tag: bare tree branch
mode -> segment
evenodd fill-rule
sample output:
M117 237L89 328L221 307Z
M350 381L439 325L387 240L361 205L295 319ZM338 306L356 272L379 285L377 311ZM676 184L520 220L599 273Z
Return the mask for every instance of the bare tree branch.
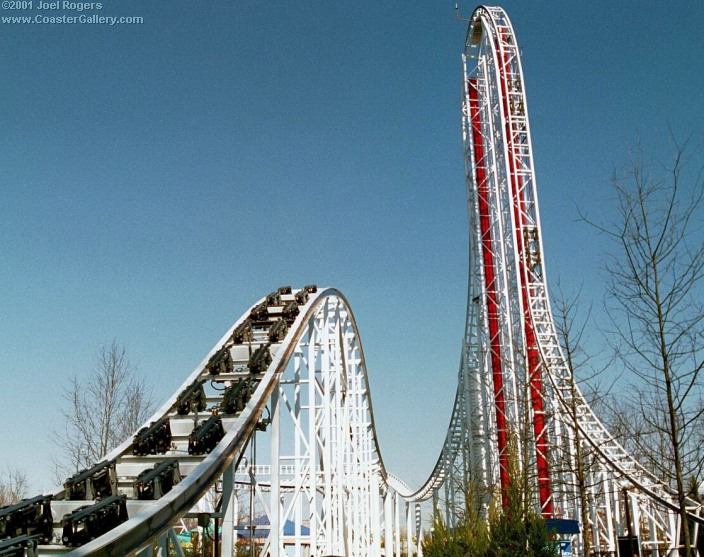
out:
M640 148L635 152L628 175L614 179L618 213L617 223L610 225L596 224L581 215L587 221L614 241L617 251L605 266L609 276L606 309L615 333L609 340L620 362L636 381L616 406L612 405L608 421L628 449L645 465L675 488L681 510L682 538L687 556L691 555L693 544L685 509L685 500L691 491L691 485L700 483L704 462L704 448L701 432L704 425L704 385L702 381L704 366L704 309L702 305L702 280L704 276L704 243L700 232L690 226L701 213L704 188L700 172L694 181L691 198L685 199L684 172L685 146L673 141L676 147L672 163L664 176L656 176L644 161Z
M130 363L125 349L114 340L111 344L100 348L93 371L85 380L74 376L62 395L66 405L62 412L65 420L64 429L54 433L54 440L61 450L63 455L55 464L57 471L65 476L97 463L107 453L135 431L153 413L153 403L150 392L146 388L144 381L137 376L134 366Z
M20 470L16 468L6 468L0 477L0 507L13 504L18 502L25 496L28 484L26 475Z

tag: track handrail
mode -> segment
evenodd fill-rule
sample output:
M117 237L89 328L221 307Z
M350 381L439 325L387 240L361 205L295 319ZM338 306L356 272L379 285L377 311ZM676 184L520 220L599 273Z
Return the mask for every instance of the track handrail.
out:
M284 341L277 351L254 393L228 432L213 451L181 482L168 493L122 524L96 539L72 551L69 555L77 557L98 556L122 557L139 549L167 529L175 521L188 512L234 460L242 457L243 451L279 378L285 369L305 328L304 324L313 316L325 298L332 295L342 296L336 289L329 288L320 290L308 300L305 311L299 314ZM241 316L213 348L182 385L147 423L160 418L172 408L178 398L178 394L200 376L210 357L218 351L230 337L235 328L245 320L253 308L265 298L262 298ZM125 453L132 443L132 437L124 442L105 457L112 460Z
M310 296L304 311L299 314L286 337L277 351L254 393L225 436L213 451L206 457L179 483L166 494L120 525L92 541L66 554L72 557L122 557L141 548L166 530L177 520L190 511L207 490L236 458L238 463L268 401L295 350L308 322L329 297L336 297L343 303L358 339L361 359L360 364L367 392L370 393L365 357L355 318L347 300L339 290L332 288L325 288ZM200 377L207 362L230 338L235 328L245 320L253 308L265 299L262 298L248 309L229 329L178 389L144 425L163 417L173 408L180 392ZM369 413L381 478L404 499L416 501L419 490L413 491L399 478L386 470L376 433L371 398L369 393ZM116 459L127 453L133 441L130 437L106 455L104 459Z

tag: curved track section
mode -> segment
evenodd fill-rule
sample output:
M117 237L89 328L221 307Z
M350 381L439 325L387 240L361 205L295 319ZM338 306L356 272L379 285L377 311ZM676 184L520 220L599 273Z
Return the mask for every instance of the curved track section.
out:
M468 382L477 385L494 412L483 421L472 421L469 438L481 438L486 430L491 431L493 457L484 458L483 469L498 468L499 485L505 491L508 479L505 472L507 447L513 438L521 464L533 483L537 506L544 515L576 519L584 523L583 529L592 539L592 549L599 552L616 552L616 537L634 529L646 550L671 554L679 544L679 529L674 492L632 458L599 421L572 378L555 328L549 302L528 112L520 53L511 21L501 7L478 7L470 21L464 53L463 129L472 248L469 253L476 270L469 280L478 294L474 299L479 307L475 314L477 328L484 333L477 368L464 370ZM474 478L488 478L473 459ZM691 500L691 512L699 507ZM626 516L630 507L633 521ZM702 520L693 513L692 520Z
M240 516L238 489L251 498L250 508L272 526L258 552L262 555L311 554L358 555L380 554L382 545L402 547L400 515L405 507L404 528L421 530L415 508L402 500L412 492L403 481L386 471L377 443L363 351L354 317L344 296L336 289L310 287L298 290L283 287L258 301L230 328L183 384L134 436L108 454L96 467L68 479L64 489L49 497L54 526L50 536L44 536L37 550L39 555L114 556L181 553L173 527L184 517L195 516L194 509L223 522L222 555L231 553ZM244 384L250 390L236 398L228 395ZM405 539L417 549L423 538L419 535L416 540ZM215 504L203 505L208 496L220 500ZM286 524L295 524L295 532L287 531Z

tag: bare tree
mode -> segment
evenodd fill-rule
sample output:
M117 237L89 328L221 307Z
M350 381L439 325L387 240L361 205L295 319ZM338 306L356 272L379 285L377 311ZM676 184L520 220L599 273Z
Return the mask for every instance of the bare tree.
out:
M62 413L65 419L65 431L54 436L64 456L56 465L60 473L71 473L97 463L106 453L132 434L153 413L153 402L143 380L137 377L134 366L130 363L124 347L114 340L110 345L101 347L93 370L87 378L73 377L63 395L66 405Z
M594 452L589 444L585 442L578 427L580 417L579 415L580 395L586 398L588 404L593 409L602 407L604 399L608 399L611 386L598 382L613 360L597 361L586 349L586 330L591 321L591 305L585 314L581 316L580 303L582 288L572 295L567 295L558 282L553 305L556 328L567 365L570 371L569 383L571 395L567 401L567 418L574 436L573 443L574 450L567 451L570 455L567 464L569 472L574 475L574 484L570 486L576 490L580 505L580 520L582 524L583 554L588 556L592 550L592 526L589 516L589 510L592 505L589 498L589 491L593 486L589 479L592 468L596 463Z
M0 507L13 504L18 502L25 496L27 488L27 479L25 474L17 468L8 468L4 472L0 478Z
M587 319L580 326L576 324L576 314L578 295L568 300L562 289L558 286L558 295L554 303L556 321L555 325L560 338L567 365L570 371L570 381L571 399L569 411L569 416L574 434L574 460L573 465L577 491L580 502L583 548L583 555L590 555L592 535L588 512L590 505L587 489L587 461L584 447L580 438L581 434L577 426L578 416L577 383L575 375L577 369L583 367L588 359L584 354L582 346L582 341Z
M641 150L637 153L625 178L615 178L613 182L617 201L618 221L612 226L595 225L616 243L617 251L606 266L609 276L606 309L613 326L613 346L625 369L637 380L631 390L629 416L639 415L641 419L635 423L629 419L620 424L629 434L630 441L646 459L646 464L675 488L680 509L684 555L691 556L693 547L685 505L691 478L700 479L704 454L701 441L701 428L704 411L701 373L704 368L704 308L702 304L702 279L704 275L704 243L692 226L699 217L704 187L700 175L695 177L687 197L685 190L683 157L684 147L676 145L676 151L672 165L660 176L643 160Z

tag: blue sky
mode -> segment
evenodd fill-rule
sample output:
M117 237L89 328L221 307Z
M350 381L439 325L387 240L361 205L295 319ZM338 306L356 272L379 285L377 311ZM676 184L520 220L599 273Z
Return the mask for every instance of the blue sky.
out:
M139 15L146 21L139 26L0 25L0 399L0 463L25 469L35 491L52 488L50 430L60 423L60 392L72 374L86 375L101 344L120 340L160 401L171 394L228 326L258 297L280 285L315 283L339 287L349 298L362 331L382 449L388 466L412 483L422 480L435 461L449 416L463 328L467 261L466 213L459 117L460 57L467 22L456 21L452 2L209 2L105 0L102 15ZM577 209L609 218L611 172L626 163L628 149L639 137L647 150L666 161L668 128L681 138L691 135L693 164L700 162L704 137L703 2L504 2L522 47L549 278L572 290L584 283L584 301L600 304L604 239L578 220ZM466 16L475 6L462 4Z

